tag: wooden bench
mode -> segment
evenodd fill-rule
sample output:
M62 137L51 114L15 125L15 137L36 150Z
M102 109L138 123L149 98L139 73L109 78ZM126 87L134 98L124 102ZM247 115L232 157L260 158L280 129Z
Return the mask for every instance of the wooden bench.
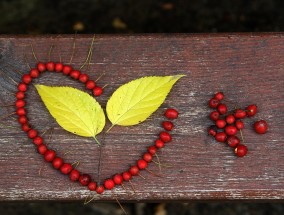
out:
M116 196L120 201L225 200L284 200L284 194L284 77L284 34L280 33L262 34L196 34L172 35L96 35L90 70L83 70L94 79L105 73L98 82L100 86L108 84L103 95L97 99L104 107L109 97L120 85L142 76L186 74L174 87L163 105L146 121L138 126L128 127L114 127L106 137L102 153L102 178L111 177L113 173L122 172L135 162L160 133L164 110L169 107L177 108L180 112L173 135L173 140L159 154L160 162L168 167L162 166L161 178L144 171L140 173L145 178L135 177L132 181L135 193L131 189L130 183L125 182L127 191L120 187L95 197L103 201L114 200ZM0 140L0 201L29 200L82 200L91 193L77 183L71 183L67 177L50 167L37 152L34 145L21 130L14 115L1 121ZM26 72L30 71L25 60L34 68L36 62L31 51L30 44L33 44L38 59L47 62L50 46L55 45L50 57L54 61L69 62L72 51L74 35L20 36L0 36L0 79L1 117L15 111L13 104L15 100L16 87L10 77L20 82L20 75L15 71ZM28 97L28 116L37 129L43 131L49 128L54 128L52 137L49 141L50 129L44 135L50 147L54 149L69 162L80 161L79 169L97 179L99 147L92 139L75 136L61 129L47 111L34 88L30 87ZM207 133L207 127L212 124L208 117L211 110L208 106L208 101L216 91L224 91L229 108L244 107L250 104L258 104L259 111L254 118L245 120L244 138L249 151L246 157L240 159L234 155L233 150L224 144L215 142ZM79 68L86 59L92 35L78 35L72 64L73 68ZM58 74L45 74L36 82L53 85L69 85L83 90L82 84ZM269 125L269 132L264 135L257 135L252 128L252 123L258 119L265 119ZM152 162L147 169L159 174L159 167Z

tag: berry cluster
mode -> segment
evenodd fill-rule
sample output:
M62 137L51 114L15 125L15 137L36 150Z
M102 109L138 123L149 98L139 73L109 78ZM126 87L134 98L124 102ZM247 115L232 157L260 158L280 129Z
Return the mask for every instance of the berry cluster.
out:
M223 98L224 100L224 94L221 92L219 92L214 95L214 97L209 100L209 107L215 110L210 113L210 119L215 122L215 125L210 126L208 129L208 134L215 137L216 141L221 142L226 142L230 147L234 148L235 154L240 157L246 156L248 150L246 146L241 143L240 139L236 135L239 130L242 136L241 130L244 128L244 124L242 120L246 117L253 117L257 112L257 106L253 104L248 106L245 110L241 109L235 109L232 113L228 113L228 109L226 104L222 103ZM257 133L262 134L266 133L268 126L264 120L260 120L254 123L254 128Z

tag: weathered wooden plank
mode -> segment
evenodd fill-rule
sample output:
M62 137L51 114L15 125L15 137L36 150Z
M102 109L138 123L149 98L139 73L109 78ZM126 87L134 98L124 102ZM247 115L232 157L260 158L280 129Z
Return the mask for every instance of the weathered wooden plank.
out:
M146 180L139 177L132 180L136 193L131 192L129 183L125 183L128 191L117 187L113 193L108 192L96 198L103 200L113 200L115 195L121 200L129 201L162 200L230 200L234 199L267 200L284 199L284 151L283 131L284 93L283 89L284 79L283 63L284 51L284 34L209 34L205 35L138 35L134 36L98 35L95 44L92 62L87 72L93 79L105 73L98 83L102 86L109 83L103 96L98 99L104 107L108 98L117 87L133 79L147 75L187 74L187 76L179 81L161 108L142 125L131 127L115 127L106 137L102 163L102 178L106 178L117 172L123 171L135 162L148 145L152 144L160 130L159 126L163 119L162 113L168 107L175 107L180 111L180 117L176 122L176 128L173 134L174 141L167 145L159 155L162 163L172 167L162 169L162 177L156 177L146 172L141 172ZM69 179L50 167L35 150L34 146L20 130L15 119L10 118L0 122L17 128L1 127L0 134L0 200L79 200L91 194L88 190L76 184L72 184ZM250 153L244 158L237 158L229 147L214 142L206 133L207 128L211 123L208 117L210 111L206 104L213 93L219 90L223 91L228 99L228 104L232 108L236 105L242 107L255 102L259 108L259 112L254 119L246 121L246 128L243 133ZM28 68L25 63L23 55L27 55L27 60L32 67L35 63L29 45L32 43L40 60L48 61L47 53L51 45L56 45L51 55L51 60L58 61L60 55L63 62L68 63L72 52L73 38L72 34L62 36L39 36L35 37L19 36L0 36L0 69L18 82L21 78L15 71L27 72ZM30 121L40 130L51 127L55 128L49 146L57 150L60 155L69 152L64 156L69 163L80 159L79 169L97 179L98 148L93 140L77 137L62 130L48 114L33 87L31 87L27 98ZM84 62L92 36L79 35L76 41L76 50L72 66L78 68ZM15 100L11 92L15 92L16 88L12 81L0 74L1 91L0 96L2 105L12 104ZM59 85L65 84L83 89L80 84L58 74L45 74L37 82L46 84ZM269 124L269 132L263 136L255 134L251 127L253 121L261 118L266 119ZM0 107L0 114L4 115L14 111L14 107ZM150 163L149 169L158 173L158 166ZM41 169L41 175L37 172Z

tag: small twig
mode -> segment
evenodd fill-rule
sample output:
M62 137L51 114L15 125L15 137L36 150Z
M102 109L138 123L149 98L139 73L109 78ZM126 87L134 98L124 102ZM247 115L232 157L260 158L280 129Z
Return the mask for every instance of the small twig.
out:
M11 113L8 113L10 114L4 115L4 116L0 118L0 121L7 118L8 117L13 115L17 113L15 112Z
M160 173L161 173L161 165L159 157L156 152L155 155L158 161L158 165Z
M35 60L38 62L39 61L36 55L32 44L30 44L32 52L33 55Z
M91 202L95 199L96 195L95 195L91 198L89 198L91 199L87 201L87 200L89 196L89 195L85 198L84 205L90 204L89 203Z
M50 47L48 54L48 61L50 61L51 55L51 53L54 47L53 43Z
M73 44L71 57L69 63L70 64L71 64L74 56L76 45L76 44L75 40L76 42L77 30L74 35Z
M82 66L81 65L80 69L83 69L88 61L91 55L91 53L92 51L95 38L95 34L92 39L92 40L88 54L86 59Z
M28 55L24 54L24 60L27 65L29 68L30 70L31 68L31 67L28 62L27 60L27 56Z

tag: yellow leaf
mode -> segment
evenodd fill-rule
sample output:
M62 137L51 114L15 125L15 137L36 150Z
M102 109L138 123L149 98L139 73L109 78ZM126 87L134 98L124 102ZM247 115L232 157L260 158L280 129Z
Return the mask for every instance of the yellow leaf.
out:
M140 123L147 119L153 112L155 112L164 101L166 97L177 80L185 75L177 75L175 76L158 76L144 77L130 82L118 88L113 94L109 100L107 104L106 111L109 119L113 125L119 125L126 126L135 125Z
M52 87L41 85L35 85L35 86L45 105L50 113L55 119L62 128L74 134L81 136L88 137L92 137L96 139L95 136L102 131L105 125L105 115L100 105L93 97L86 93L77 89L69 87Z

